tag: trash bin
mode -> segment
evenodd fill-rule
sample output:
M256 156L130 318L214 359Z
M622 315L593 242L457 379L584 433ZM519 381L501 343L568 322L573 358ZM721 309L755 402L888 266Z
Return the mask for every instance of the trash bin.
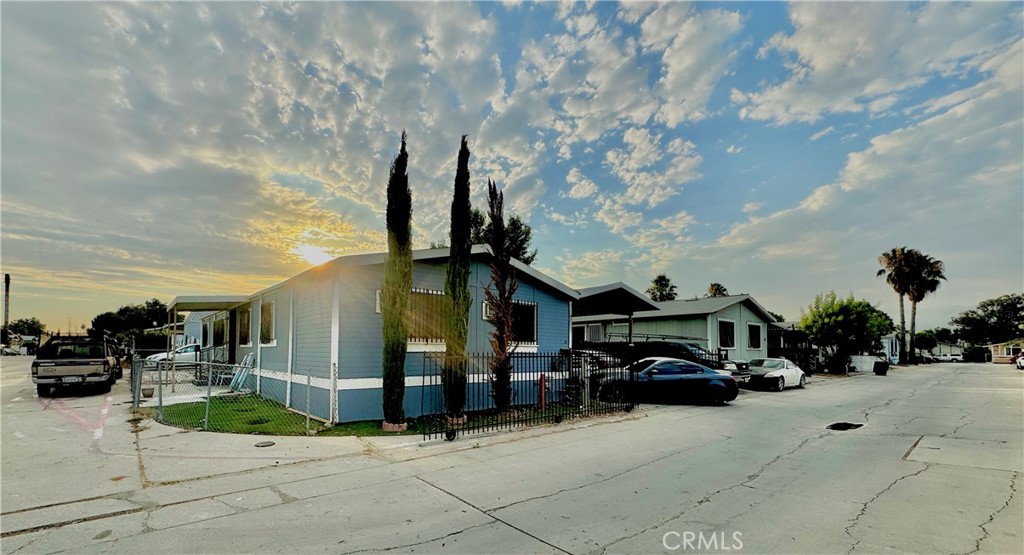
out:
M876 360L873 365L873 370L875 374L883 376L887 374L889 367L889 361Z

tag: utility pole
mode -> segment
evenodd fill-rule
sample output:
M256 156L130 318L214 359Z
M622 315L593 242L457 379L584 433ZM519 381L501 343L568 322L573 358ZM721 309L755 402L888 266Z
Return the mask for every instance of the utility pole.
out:
M9 343L8 334L9 336L9 308L10 286L10 277L9 273L4 273L4 316L3 325L4 343Z

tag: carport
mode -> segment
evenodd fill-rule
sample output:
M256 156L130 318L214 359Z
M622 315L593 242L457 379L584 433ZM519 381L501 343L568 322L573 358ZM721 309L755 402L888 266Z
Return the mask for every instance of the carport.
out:
M617 282L609 284L581 289L579 299L572 304L572 317L606 314L614 314L628 316L628 342L633 343L633 314L642 311L658 310L659 306L647 297L622 282Z
M183 296L175 297L168 306L168 326L178 321L178 312L212 311L213 312L228 311L240 305L250 302L249 295L201 295L199 296ZM237 326L235 312L230 312L228 331L228 337L234 337L234 331ZM235 354L234 349L234 342L229 340L227 344L229 350L227 362L234 363ZM172 352L172 336L169 334L167 344L168 352Z

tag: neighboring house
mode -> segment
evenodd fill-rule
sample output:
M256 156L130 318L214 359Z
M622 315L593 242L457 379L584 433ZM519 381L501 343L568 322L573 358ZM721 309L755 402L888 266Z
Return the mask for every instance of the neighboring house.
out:
M696 342L714 353L722 349L733 361L767 357L767 323L775 321L771 314L749 295L734 295L657 303L658 310L636 312L632 316L634 342L646 339L663 339ZM573 317L574 336L582 335L593 341L626 341L629 333L629 318L620 315L608 314Z
M254 388L262 395L303 413L309 401L309 415L333 422L382 419L382 325L379 296L384 280L385 253L339 257L233 303L226 297L216 300L219 311L203 319L210 329L203 349L223 348L228 362L240 361L247 353L255 353ZM406 368L405 412L409 416L420 415L424 368L444 352L442 311L448 248L413 251L413 283L410 300L410 335ZM513 260L517 278L515 335L517 353L550 353L570 347L570 310L578 292L530 267ZM490 250L479 244L472 249L469 285L471 301L467 352L489 354L491 329L483 293L491 285ZM203 297L175 299L168 307L172 310L200 309Z
M994 363L1010 363L1014 357L1021 354L1024 349L1024 337L1006 342L985 346L991 351L991 361Z
M184 338L183 340L185 344L191 344L202 343L204 338L203 331L203 318L214 313L211 312L195 311L188 314L182 324Z

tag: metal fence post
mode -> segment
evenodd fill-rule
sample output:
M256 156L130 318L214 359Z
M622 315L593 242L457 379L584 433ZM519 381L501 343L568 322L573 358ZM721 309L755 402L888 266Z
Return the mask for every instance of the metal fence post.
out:
M157 388L158 390L158 416L157 420L161 422L163 421L163 400L162 396L163 374L163 361L159 361L157 364L158 382Z
M206 374L207 382L207 391L205 407L205 416L203 422L203 430L209 430L209 424L210 408L212 392L212 365L203 363L200 364L206 364L207 370Z
M306 418L306 423L305 421L307 436L310 429L310 399L311 377L311 373L307 373L306 387L306 404L305 408Z

